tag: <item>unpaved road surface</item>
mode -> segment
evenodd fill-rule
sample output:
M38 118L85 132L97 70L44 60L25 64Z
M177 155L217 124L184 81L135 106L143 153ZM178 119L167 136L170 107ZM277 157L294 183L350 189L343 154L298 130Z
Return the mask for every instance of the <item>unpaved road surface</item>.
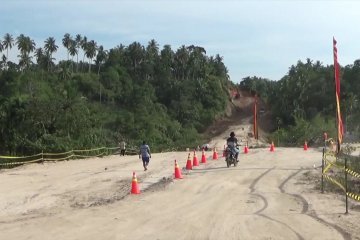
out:
M239 166L227 168L223 158L212 160L209 151L207 162L187 172L183 171L183 179L173 181L174 159L178 159L180 167L184 167L188 156L186 152L177 152L153 154L148 171L144 172L137 156L119 156L53 163L33 164L12 169L0 171L0 239L57 239L61 240L80 239L96 240L131 239L161 240L174 239L284 239L360 239L359 213L359 203L350 202L349 214L345 215L345 204L342 196L326 192L322 195L317 187L320 177L321 151L317 149L304 150L300 148L276 148L274 153L267 148L258 148L240 156ZM129 195L133 170L137 173L141 194L137 195Z

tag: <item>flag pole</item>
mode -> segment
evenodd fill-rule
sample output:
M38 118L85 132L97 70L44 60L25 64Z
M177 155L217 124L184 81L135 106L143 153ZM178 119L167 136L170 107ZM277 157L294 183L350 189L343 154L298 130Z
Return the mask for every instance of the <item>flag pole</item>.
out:
M342 141L343 137L343 126L340 108L340 71L338 62L337 57L337 48L336 46L337 42L333 36L333 48L334 66L334 70L335 86L336 106L336 114L337 134L337 153L341 152L340 151Z

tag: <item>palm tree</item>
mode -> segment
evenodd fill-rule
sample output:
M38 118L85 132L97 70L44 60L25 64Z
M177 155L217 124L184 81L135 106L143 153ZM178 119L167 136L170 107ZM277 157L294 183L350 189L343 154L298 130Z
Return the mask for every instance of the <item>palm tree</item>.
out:
M102 45L98 48L98 51L95 62L98 67L98 75L99 75L101 64L103 64L105 61L107 57L107 51L105 50L104 49Z
M63 45L67 50L67 58L68 58L67 60L69 61L69 54L70 50L69 49L71 45L72 38L69 33L66 33L64 36L63 40L62 41Z
M132 68L133 72L136 73L137 73L137 69L138 69L140 65L143 61L145 54L145 50L143 46L139 43L138 42L134 42L128 46L126 50L128 63L130 68Z
M78 71L78 55L81 45L82 40L82 36L79 34L77 34L75 38L76 46L77 63L76 71Z
M154 76L155 70L155 66L158 64L159 60L159 49L158 44L153 38L148 44L146 48L146 52L144 68L143 70L145 74L145 79L147 79L147 80Z
M3 53L2 57L2 61L0 62L1 64L0 68L1 70L4 66L5 69L6 65L7 59L5 55Z
M35 55L38 66L42 69L46 67L46 63L44 62L45 58L43 49L40 47L41 48L37 48L35 52Z
M31 61L30 53L35 50L35 46L36 46L35 42L28 37L21 34L21 35L17 37L16 43L20 52L19 58L20 56L19 64L22 68L23 69L27 68L30 65Z
M6 33L4 37L4 39L2 43L4 47L7 51L6 59L7 58L8 60L8 50L11 49L14 43L14 39L13 39L12 35L11 35L8 33Z
M186 45L182 45L181 48L178 49L175 55L175 69L176 73L174 74L178 75L175 77L179 78L179 77L183 80L188 77L187 71L190 54L188 50L189 49L184 46Z
M93 59L96 55L97 47L97 43L93 40L92 40L85 45L87 45L85 53L87 58L89 59L89 74L91 70L91 64Z
M2 52L4 48L3 47L2 43L0 41L0 54ZM0 70L1 68L2 70L3 61L0 62L1 64ZM5 60L6 58L3 54L3 57L5 57Z
M28 49L26 36L22 34L20 34L16 39L16 43L18 47L19 52L20 50L20 55L22 55L26 54L27 50Z
M43 56L43 49L40 47L41 48L37 48L35 52L35 55L37 63L40 64L41 60Z
M98 66L98 74L99 76L101 64L106 60L107 56L107 51L105 51L102 45L98 48L98 52L96 58L96 60L95 61ZM99 92L100 104L101 102L101 86L100 77L99 79Z
M81 41L80 45L83 51L84 52L82 65L81 70L82 70L84 64L86 52L87 46L88 45L87 38L88 37L84 36Z
M22 55L20 56L19 65L22 70L26 69L30 66L31 62L31 57L29 55L25 54L26 55Z
M44 48L46 52L49 56L48 69L50 72L50 61L52 61L53 57L52 59L52 54L57 51L58 47L55 43L55 39L53 37L49 37L49 38L45 40L45 43Z
M38 66L41 70L41 79L43 79L43 74L44 70L46 67L46 59L44 55L43 49L40 47L41 48L37 48L35 52L35 55Z
M73 70L73 57L76 55L78 55L77 42L75 40L71 40L69 50L69 52L72 57L71 66Z
M63 61L60 65L60 72L59 70L58 76L59 80L65 81L70 79L71 77L71 73L68 67L68 63L64 62Z

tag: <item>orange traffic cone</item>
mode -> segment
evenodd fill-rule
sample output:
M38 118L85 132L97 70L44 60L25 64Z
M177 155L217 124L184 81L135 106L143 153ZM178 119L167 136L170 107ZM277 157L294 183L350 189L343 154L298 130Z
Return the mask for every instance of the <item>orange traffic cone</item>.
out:
M308 150L307 142L306 140L303 147L305 151Z
M202 153L201 163L206 163L207 162L206 159L205 153L203 148Z
M244 148L244 153L247 154L248 152L248 148L247 143Z
M218 158L218 152L217 154L216 148L214 148L213 155L213 160L217 160Z
M192 165L190 153L189 152L186 166L187 171L188 170L192 170Z
M273 152L275 151L274 144L272 141L270 148L270 151Z
M193 162L193 166L199 166L199 164L198 159L196 155L196 151L194 151Z
M176 159L175 161L175 179L182 179L183 178L182 175L181 170L178 165Z
M140 194L140 191L136 176L135 172L133 172L132 185L131 194Z

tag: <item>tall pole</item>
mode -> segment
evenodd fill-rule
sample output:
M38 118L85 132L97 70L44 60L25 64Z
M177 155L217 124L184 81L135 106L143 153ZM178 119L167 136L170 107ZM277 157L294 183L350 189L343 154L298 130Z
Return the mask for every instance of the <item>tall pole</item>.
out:
M346 205L346 210L345 214L348 214L348 194L347 196L348 190L347 175L347 157L345 157L345 170L344 168L345 174L345 189Z
M321 193L324 193L324 175L323 177L324 171L324 162L325 152L325 148L323 148L322 161L322 167L321 182Z
M259 140L258 139L259 137L258 134L258 101L257 94L255 94L255 101L254 116L254 123L255 139Z

